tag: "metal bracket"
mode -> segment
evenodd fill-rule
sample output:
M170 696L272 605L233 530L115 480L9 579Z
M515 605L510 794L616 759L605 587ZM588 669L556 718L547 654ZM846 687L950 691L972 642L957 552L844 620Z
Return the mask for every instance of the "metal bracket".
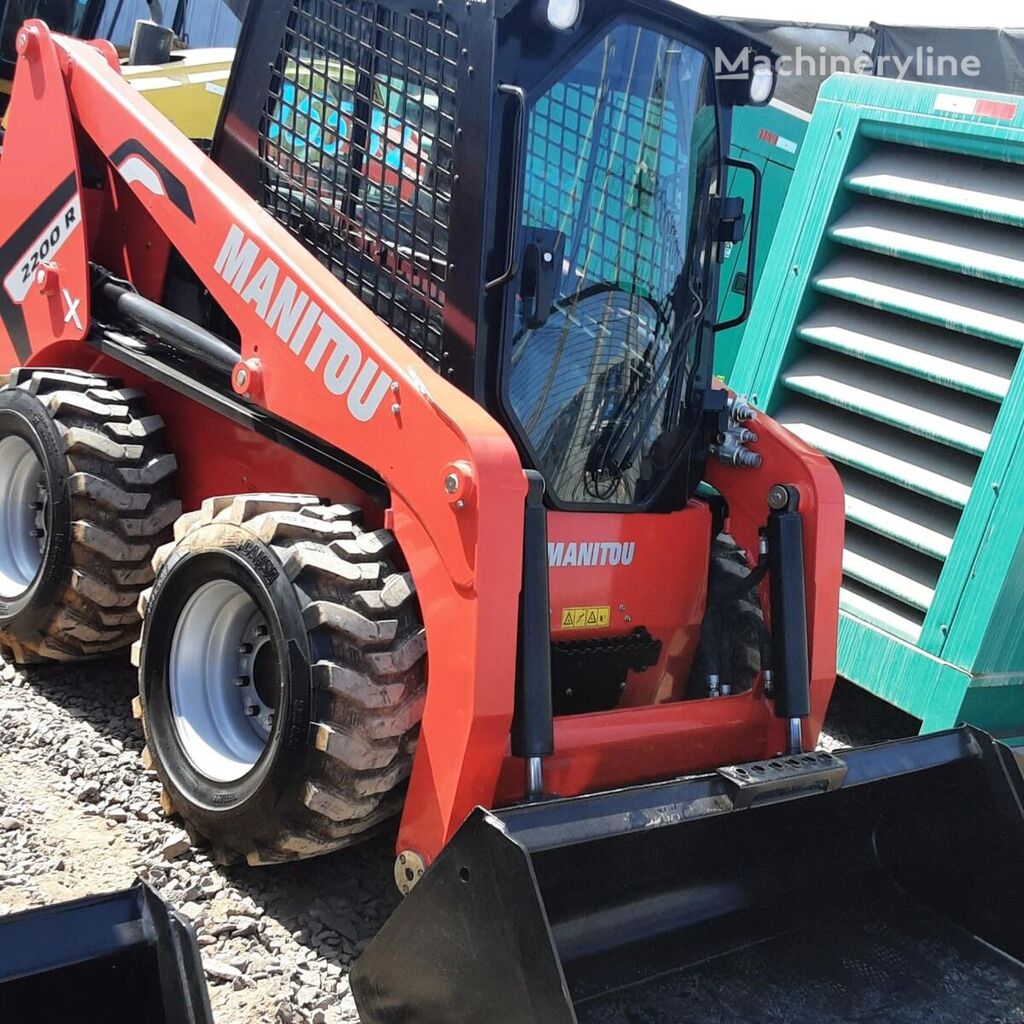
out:
M847 765L843 760L825 750L811 753L784 755L775 758L719 768L717 773L726 781L730 801L736 809L764 803L772 803L815 792L829 792L841 787L846 779Z

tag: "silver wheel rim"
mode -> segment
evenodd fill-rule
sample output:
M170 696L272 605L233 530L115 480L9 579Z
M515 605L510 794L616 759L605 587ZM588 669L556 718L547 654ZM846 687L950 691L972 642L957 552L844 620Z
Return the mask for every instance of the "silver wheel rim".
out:
M175 627L170 653L169 680L171 711L179 742L194 768L212 781L227 783L237 781L253 769L268 744L273 729L278 686L277 663L267 624L250 595L240 585L228 580L213 580L202 585L188 600Z
M19 597L31 587L41 567L46 546L45 509L46 493L43 484L43 466L30 445L21 437L11 435L0 441L0 597L10 599Z

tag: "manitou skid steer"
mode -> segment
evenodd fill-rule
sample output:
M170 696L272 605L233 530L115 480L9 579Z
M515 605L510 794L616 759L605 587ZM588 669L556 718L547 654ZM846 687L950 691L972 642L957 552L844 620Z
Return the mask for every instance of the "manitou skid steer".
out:
M843 500L827 460L711 380L719 257L740 230L740 205L721 193L731 108L772 95L760 44L664 0L433 1L275 0L251 7L209 158L126 85L110 49L52 35L38 20L23 26L0 182L0 318L11 376L0 396L0 644L14 661L85 659L134 645L146 761L163 783L163 802L220 861L278 862L346 847L401 812L395 877L408 897L353 979L364 1021L789 1020L901 1019L963 1019L972 999L1009 1021L1022 1005L1024 815L1020 772L987 736L962 730L845 756L812 753L834 679Z

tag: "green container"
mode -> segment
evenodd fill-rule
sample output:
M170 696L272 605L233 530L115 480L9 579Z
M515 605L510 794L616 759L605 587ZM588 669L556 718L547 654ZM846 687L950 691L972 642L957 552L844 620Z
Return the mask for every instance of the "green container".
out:
M730 156L755 165L763 177L754 271L755 293L764 269L771 244L780 223L783 207L810 116L798 109L778 102L765 107L738 107L733 110ZM747 226L742 242L731 246L723 264L719 300L719 321L723 322L739 315L743 305L751 221L748 215ZM748 321L716 335L714 369L716 374L729 380ZM726 195L743 197L746 211L752 210L753 175L744 170L730 169Z
M1009 741L1024 739L1024 375L1018 356L1024 341L1024 105L1020 97L858 76L835 76L820 92L730 383L835 462L847 490L846 531L838 665L840 674L920 719L927 732L966 720Z

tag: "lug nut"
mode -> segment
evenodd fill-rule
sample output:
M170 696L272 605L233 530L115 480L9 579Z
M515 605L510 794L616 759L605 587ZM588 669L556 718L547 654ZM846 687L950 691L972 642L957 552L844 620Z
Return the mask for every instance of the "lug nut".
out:
M265 624L261 624L255 628L255 633L257 637L264 638L269 635L269 628Z
M253 649L252 644L244 642L239 645L238 652L241 655L247 655L252 653Z
M256 717L259 713L259 707L256 705L247 705L244 710L245 715L249 717Z
M243 688L249 686L250 680L248 676L242 675L235 678L235 685L240 688Z

